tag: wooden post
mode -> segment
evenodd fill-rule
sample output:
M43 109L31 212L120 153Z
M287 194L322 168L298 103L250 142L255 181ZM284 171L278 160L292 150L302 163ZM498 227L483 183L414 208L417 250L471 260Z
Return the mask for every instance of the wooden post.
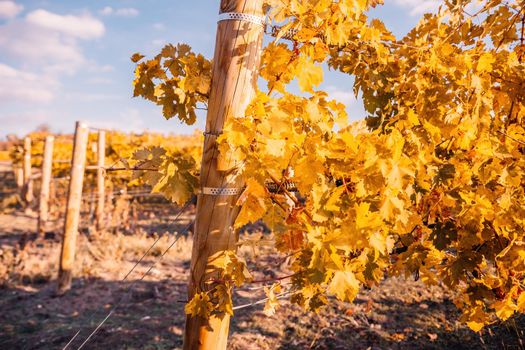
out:
M241 188L245 183L237 174L237 170L227 154L220 157L217 147L216 138L222 131L225 121L232 116L244 116L246 108L255 95L259 67L263 33L263 26L246 20L227 20L219 21L217 30L211 88L208 109L201 169L201 188ZM213 195L200 193L197 203L197 216L195 225L189 286L188 291L190 300L197 292L212 290L214 286L209 283L210 279L218 276L218 271L208 264L210 256L229 250L236 250L237 235L232 227L240 209L236 204L239 195ZM213 349L222 350L226 349L230 318L228 314L214 314L207 320L200 317L187 317L184 342L184 349ZM237 12L251 15L262 16L262 0L221 0L220 13Z
M23 173L23 166L19 164L15 165L14 164L13 168L15 179L17 187L20 191L23 191L24 182Z
M83 180L85 167L86 153L88 138L88 129L86 124L77 121L76 125L70 174L70 179L66 209L63 236L63 240L60 259L58 281L58 289L59 295L70 289L71 285L74 263L79 222Z
M41 236L45 233L46 223L48 219L50 186L52 171L52 165L54 137L52 136L47 136L45 140L43 161L42 165L42 169L41 188L39 202L39 212L37 228L37 234Z
M31 161L31 137L25 137L24 142L24 146L23 169L23 179L24 183L23 188L23 197L26 203L30 204L33 200L33 181L31 177L32 176Z
M97 161L97 195L96 220L96 224L97 230L101 230L104 224L104 220L105 192L105 182L104 178L105 172L104 165L105 167L105 138L106 136L105 131L101 130L98 133L98 143L97 152L98 156Z

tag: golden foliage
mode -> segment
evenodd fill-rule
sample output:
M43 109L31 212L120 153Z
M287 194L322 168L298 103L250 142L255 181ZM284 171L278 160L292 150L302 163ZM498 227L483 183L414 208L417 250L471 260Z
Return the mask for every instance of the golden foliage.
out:
M262 188L269 175L295 182L305 204L281 200L280 205L289 209L271 225L276 228L279 248L287 253L300 249L292 258L294 302L313 310L326 303L326 292L351 302L361 284L369 286L378 283L385 273L416 275L429 284L440 280L458 292L456 303L463 311L463 320L474 330L524 310L525 266L525 86L524 41L525 1L445 1L438 14L426 14L404 38L395 38L378 19L368 19L367 10L383 1L349 0L268 0L266 7L270 20L282 28L277 34L279 41L268 44L262 54L261 77L267 81L267 89L259 92L244 116L230 119L218 141L221 152L236 150L236 157L243 161L243 173L249 185L244 208L238 220L242 223L267 218L265 211L277 199ZM321 91L314 90L322 80L322 64L354 79L354 93L362 97L366 112L367 132L359 125L348 125L345 107ZM288 86L296 80L303 95L289 93ZM272 313L276 299L270 294L267 312ZM292 44L281 42L291 30ZM149 86L147 96L153 96L158 86ZM302 237L292 243L286 243L286 237ZM187 108L185 102L178 101L177 108ZM145 66L138 66L139 73L148 71Z

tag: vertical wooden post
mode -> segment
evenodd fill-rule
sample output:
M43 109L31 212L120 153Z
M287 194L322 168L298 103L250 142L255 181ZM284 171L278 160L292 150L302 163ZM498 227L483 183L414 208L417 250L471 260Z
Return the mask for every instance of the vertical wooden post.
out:
M96 220L96 224L97 230L101 230L103 226L104 222L105 190L105 182L104 178L105 172L104 165L105 167L105 139L106 135L105 131L101 130L98 133L98 144L97 151L98 155L97 162L97 195Z
M216 39L210 96L209 100L201 172L201 188L241 188L244 184L243 180L238 176L236 167L229 162L229 155L219 155L215 138L222 132L225 121L232 116L244 116L246 108L255 95L259 67L263 33L263 25L244 19L219 20ZM208 291L215 287L209 283L211 278L218 277L218 271L209 264L209 257L228 250L236 250L237 235L232 226L240 210L236 203L239 195L215 195L201 192L197 204L197 216L195 225L189 286L188 290L190 300L197 292ZM226 349L230 318L228 314L214 314L207 320L200 317L187 317L184 342L184 349L212 349L222 350ZM249 15L262 16L262 0L221 0L220 13L236 12Z
M24 142L24 146L23 169L23 179L24 183L23 188L23 197L26 203L30 204L33 200L33 185L31 163L31 137L25 137Z
M58 281L58 292L61 294L70 289L74 264L79 223L82 192L88 137L88 129L86 124L77 121L75 132L73 150L73 155L71 163L70 178L64 225L62 246L60 258Z
M14 165L13 168L15 179L17 187L20 191L23 191L24 182L23 171L23 165L17 164L18 165Z
M39 212L37 228L37 234L41 236L45 233L45 229L46 223L48 219L49 203L50 186L52 171L53 152L54 136L47 136L45 140L43 161L42 166L41 188L39 200Z

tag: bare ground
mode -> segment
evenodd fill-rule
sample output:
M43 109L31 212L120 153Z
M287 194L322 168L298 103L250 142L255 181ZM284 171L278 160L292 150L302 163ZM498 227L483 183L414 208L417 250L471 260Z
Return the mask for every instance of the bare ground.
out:
M60 220L56 221L44 239L35 241L22 250L18 248L19 239L35 230L36 220L34 213L17 210L0 215L0 349L61 349L77 331L81 331L71 347L75 350L104 317L118 304L111 316L83 349L177 349L181 347L184 322L184 301L186 297L186 283L192 240L186 236L182 237L160 261L160 256L173 241L173 232L181 230L191 219L191 212L185 213L179 220L173 221L174 211L163 212L163 219L147 213L141 216L131 232L110 232L98 235L89 235L89 230L83 229L78 247L76 276L71 291L61 297L55 294L55 283L60 247ZM450 299L452 294L439 286L428 287L412 279L389 278L378 288L362 291L354 303L348 304L335 301L317 314L307 312L286 302L273 317L264 316L261 305L250 306L236 311L230 330L229 349L467 349L523 349L525 318L517 317L505 323L487 328L481 333L474 333L458 322L458 312ZM257 301L264 297L262 290L241 289L235 292L234 305L241 305ZM156 238L155 231L163 236L151 253L126 280L121 280ZM258 260L258 268L278 262L274 255ZM139 280L154 262L158 262L149 275ZM263 272L255 277L266 277Z

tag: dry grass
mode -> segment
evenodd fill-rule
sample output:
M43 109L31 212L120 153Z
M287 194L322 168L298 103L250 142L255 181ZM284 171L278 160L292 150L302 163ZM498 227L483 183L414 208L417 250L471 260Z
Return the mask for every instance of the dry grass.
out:
M157 240L158 236L152 236L144 234L138 235L125 235L120 233L114 234L105 233L92 239L80 235L76 258L77 264L74 275L80 278L116 278L124 272L123 266L129 265L143 255L148 248ZM0 251L0 280L12 283L31 283L48 281L56 277L60 252L60 248L58 244L41 243L37 242L30 245L25 250L9 247L3 247ZM191 252L191 241L186 237L180 237L165 255L164 260L189 260ZM149 252L150 258L160 257L176 239L172 236L163 235Z

